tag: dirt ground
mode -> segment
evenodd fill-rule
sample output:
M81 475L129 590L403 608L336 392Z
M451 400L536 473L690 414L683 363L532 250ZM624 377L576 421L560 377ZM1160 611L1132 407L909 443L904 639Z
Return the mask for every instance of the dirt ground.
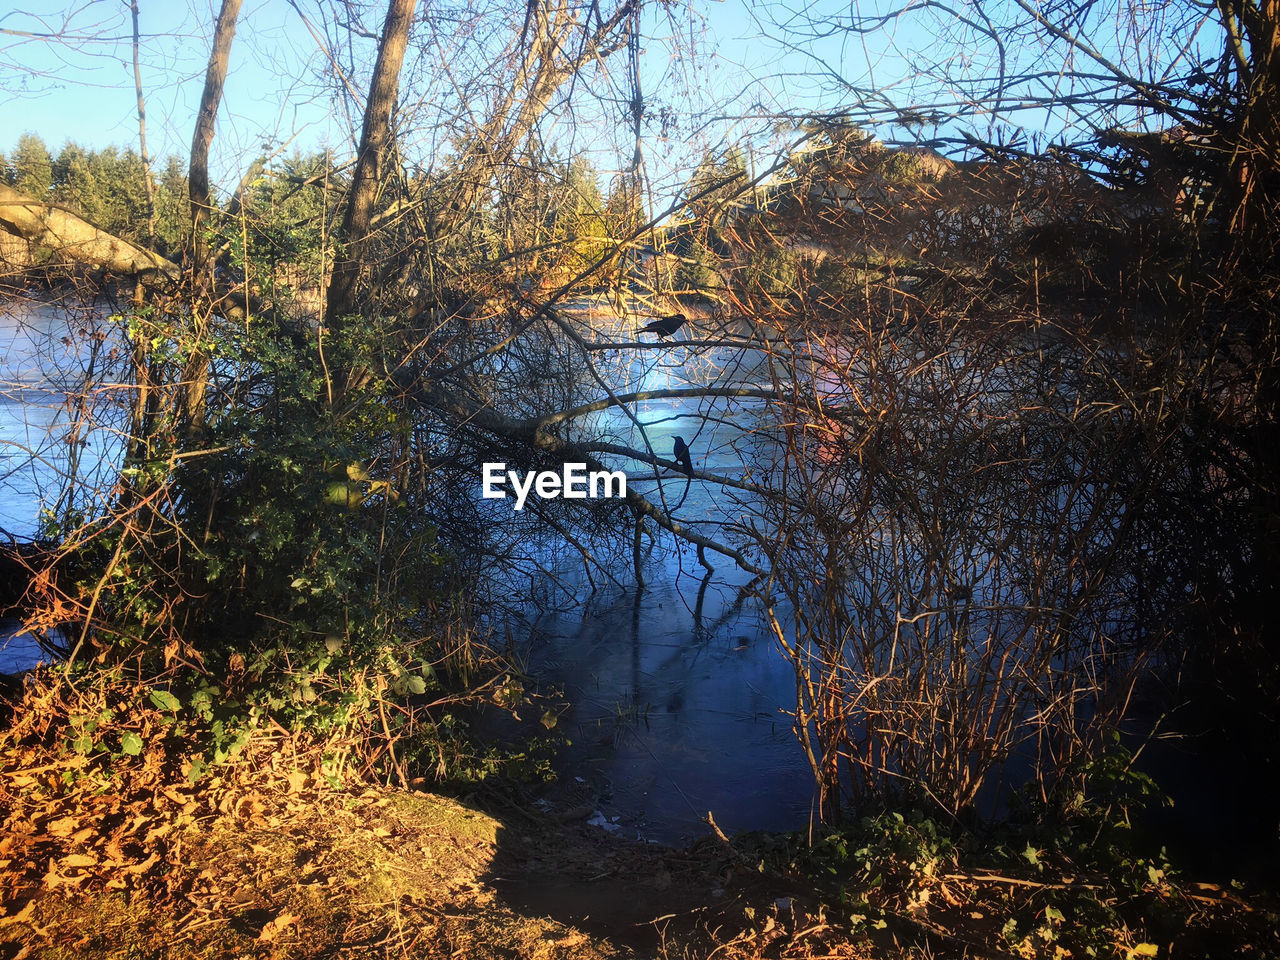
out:
M345 791L322 788L302 776L212 783L198 791L170 785L148 793L68 790L64 771L8 768L2 777L8 816L0 843L0 958L390 957L579 958L747 956L794 941L795 955L860 956L853 944L819 943L825 924L805 913L780 879L762 875L737 846L712 839L680 851L623 840L587 823L582 809L510 809L495 815L439 795L389 789Z
M362 958L529 960L746 960L959 958L1210 957L1280 960L1280 904L1274 896L1180 878L1143 861L1118 878L1065 861L1044 871L1046 851L1021 840L1011 855L961 859L928 819L917 823L896 812L822 839L767 834L711 835L681 850L625 839L590 823L596 797L564 790L535 801L513 784L462 799L429 792L336 783L328 751L303 752L281 731L263 733L244 754L210 769L192 759L186 740L160 709L127 711L128 725L95 721L111 711L58 718L56 686L34 687L18 720L0 732L0 960L188 960Z

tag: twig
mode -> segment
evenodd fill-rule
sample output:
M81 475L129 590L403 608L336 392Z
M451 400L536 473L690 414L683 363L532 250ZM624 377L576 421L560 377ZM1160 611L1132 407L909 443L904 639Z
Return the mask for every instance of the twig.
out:
M1040 889L1077 889L1096 890L1101 888L1096 884L1074 883L1047 883L1003 876L996 874L947 874L941 879L960 881L1001 883L1020 886L1025 886Z
M704 820L712 829L717 838L725 845L734 860L739 863L747 863L746 859L734 846L732 842L717 824L711 811L708 812Z

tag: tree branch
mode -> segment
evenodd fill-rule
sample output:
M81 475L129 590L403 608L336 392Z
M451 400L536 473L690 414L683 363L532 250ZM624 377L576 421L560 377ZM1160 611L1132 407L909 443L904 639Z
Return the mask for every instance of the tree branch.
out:
M181 271L177 265L151 251L105 232L82 218L53 204L36 201L0 183L0 226L11 234L69 257L74 260L118 274L134 277L161 275L172 281L178 280Z

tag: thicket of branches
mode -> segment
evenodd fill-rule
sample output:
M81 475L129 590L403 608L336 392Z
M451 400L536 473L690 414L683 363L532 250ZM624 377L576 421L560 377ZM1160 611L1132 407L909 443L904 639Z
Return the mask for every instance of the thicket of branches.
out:
M829 115L785 118L806 150L758 172L733 151L707 154L665 231L644 192L646 115L638 61L644 15L675 16L670 5L545 3L475 12L488 30L448 31L450 14L392 0L374 32L325 26L369 72L353 162L321 157L252 166L221 204L212 199L207 158L239 4L223 2L186 180L188 225L181 252L88 222L85 202L0 186L0 227L34 245L130 280L83 346L93 358L75 414L118 435L123 469L62 499L47 529L61 546L30 594L36 626L66 625L74 658L127 665L242 720L337 730L369 746L362 762L409 777L426 755L405 736L425 724L438 732L428 760L443 765L447 702L475 684L475 649L448 626L467 613L479 575L492 566L533 567L474 501L480 462L527 468L622 458L658 475L679 467L649 441L596 435L589 415L610 408L635 421L628 371L660 369L670 347L635 340L635 324L563 309L571 296L612 286L624 320L680 308L693 316L686 363L721 371L675 393L720 418L745 413L742 475L693 471L738 513L719 529L690 523L659 494L602 506L542 505L529 523L568 543L599 571L650 528L755 574L797 678L796 724L831 818L845 795L908 792L959 816L1022 763L1049 789L1084 766L1154 658L1265 659L1274 577L1277 231L1277 15L1266 3L1188 13L1091 5L889 8L874 16L781 24L798 40L808 30L871 34L906 17L935 17L934 35L984 55L917 64L903 103L848 76ZM590 80L611 92L597 103L627 142L611 183L546 146L556 121L589 96ZM1072 122L1053 140L1036 141L1016 126L1026 102ZM917 131L934 127L929 149L885 150L866 131ZM1142 26L1099 48L1085 28L1099 19ZM508 703L518 686L496 674L485 695ZM744 387L725 351L767 379Z
M964 11L889 5L875 14L785 20L793 35L877 34L919 19L945 44L970 45L979 55L912 59L913 81L885 92L820 61L819 75L838 76L846 106L813 125L817 146L795 164L795 181L737 219L718 268L735 310L773 319L779 341L806 358L782 377L801 400L784 420L787 497L770 500L761 529L786 533L765 546L783 606L776 608L776 635L797 669L797 725L830 816L850 788L855 798L904 793L961 816L1003 780L1035 770L1043 791L1070 784L1137 697L1149 697L1152 677L1195 676L1182 691L1205 710L1179 716L1191 729L1249 727L1244 756L1274 779L1275 661L1264 611L1275 599L1275 541L1260 518L1275 517L1274 420L1276 221L1275 10L1000 6L978 4ZM1072 121L1059 135L1037 135L1019 120L1027 104ZM1137 25L1103 42L1084 25ZM864 130L905 138L908 149L887 150ZM1247 683L1235 683L1245 662L1256 664Z
M0 221L18 244L18 268L83 265L94 269L85 320L66 348L79 354L83 386L69 391L66 452L92 433L106 454L98 473L67 467L68 489L48 499L42 534L56 547L28 591L29 621L79 667L103 663L172 692L205 730L193 756L220 759L242 746L246 732L273 723L319 741L336 771L345 763L395 776L484 772L484 750L472 758L451 708L458 701L515 705L521 691L469 633L478 573L486 568L490 537L471 497L485 451L515 464L547 461L551 435L534 442L535 416L582 399L575 369L553 345L558 317L530 295L543 286L562 299L571 283L608 284L627 236L639 234L637 177L620 177L606 197L589 165L550 158L537 130L581 68L625 50L636 25L632 9L530 8L527 20L497 6L485 14L493 32L470 36L466 65L458 61L446 14L415 15L414 3L393 3L376 33L325 24L343 37L346 55L371 67L355 163L339 165L326 156L255 161L221 203L211 193L207 159L240 5L228 1L219 15L188 169L184 235L177 245L147 242L145 202L120 213L96 203L68 145L43 179L26 176L39 142L25 137L0 187ZM405 64L419 95L470 72L464 100L454 90L427 120L441 156L405 160L399 137L415 120L397 107ZM130 169L109 177L115 188L138 191L149 171ZM111 753L113 743L88 739L77 748ZM503 414L483 417L497 399Z

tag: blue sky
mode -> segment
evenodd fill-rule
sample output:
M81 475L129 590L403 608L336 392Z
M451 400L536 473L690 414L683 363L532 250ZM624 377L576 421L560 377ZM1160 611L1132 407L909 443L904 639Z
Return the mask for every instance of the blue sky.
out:
M68 138L89 147L138 145L129 10L118 0L72 4L38 2L0 19L0 29L57 32L71 39L65 42L0 36L0 130L9 131L8 142L24 131L38 132L54 152ZM215 143L223 168L234 166L230 158L255 152L265 136L295 135L308 148L336 137L337 129L329 120L328 102L320 92L289 80L306 74L316 51L288 4L274 0L250 3L243 10ZM143 35L142 78L147 104L148 146L153 156L188 153L216 11L207 3L172 3L140 1L140 30Z
M670 138L646 137L646 155L656 179L728 136L751 134L758 149L779 148L795 138L785 125L769 133L768 114L849 107L885 91L903 105L940 96L938 86L909 88L910 62L978 64L985 52L940 33L927 8L891 23L886 31L867 38L841 30L822 31L855 8L849 2L788 0L764 4L746 0L649 0L645 7L644 86L651 111L667 105L682 118ZM23 12L0 13L0 58L0 150L8 150L23 131L37 132L55 152L67 138L91 147L137 144L128 8L122 0L31 0ZM301 16L287 0L245 0L212 154L213 177L226 189L265 145L314 150L328 145L340 156L349 155L358 118L332 114L336 102L320 77L325 61ZM140 0L149 147L153 158L187 154L216 12L215 0ZM626 138L624 118L599 106L583 110L552 128L565 153L585 150L606 170L611 146ZM1097 22L1089 26L1089 40L1110 53L1126 41L1100 4ZM1040 113L1027 116L1031 127L1057 128L1071 118ZM858 12L886 11L894 0L857 0ZM434 133L427 128L410 136L410 144L429 151ZM297 0L298 8L319 26L318 0ZM376 31L381 26L380 4L371 3L367 27ZM354 87L361 90L368 64L351 64ZM1038 67L1042 51L1021 48L1015 55ZM20 31L57 34L58 41L20 36ZM996 13L1013 10L1011 2L988 5ZM404 86L412 84L412 52Z
M136 144L137 135L128 8L118 0L97 0L67 5L44 0L0 16L0 29L59 34L59 40L0 35L0 128L9 142L24 131L38 132L53 149L69 138L88 146ZM340 148L348 128L346 118L330 116L331 98L312 80L323 59L301 18L285 0L251 0L242 11L217 132L234 151L250 150L265 137L296 136L306 147L329 142ZM215 5L206 2L174 3L141 1L140 25L143 36L142 72L148 112L148 134L155 154L187 152L216 13ZM740 82L739 64L760 63L759 49L738 39L752 26L741 5L735 2L698 3L689 36L708 59L706 70L722 75L722 83ZM319 17L304 4L298 4L316 25ZM667 24L653 24L663 37L671 34Z

